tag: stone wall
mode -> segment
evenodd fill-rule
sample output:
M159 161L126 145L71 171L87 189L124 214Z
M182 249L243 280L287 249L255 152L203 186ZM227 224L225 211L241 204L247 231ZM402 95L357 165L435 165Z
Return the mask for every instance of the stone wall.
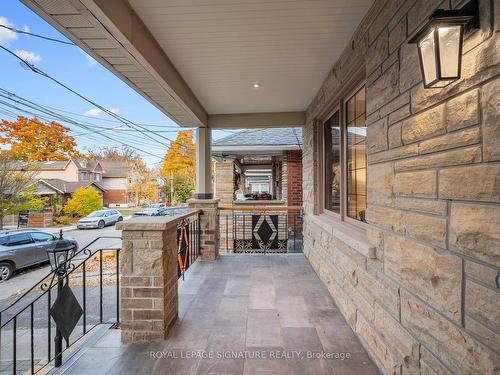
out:
M215 167L215 177L214 196L220 200L221 205L232 205L234 198L234 162L216 162Z
M117 228L122 230L123 245L120 254L120 298L121 338L124 343L141 341L164 340L167 336L168 330L176 320L178 316L178 292L177 288L178 272L177 247L176 237L178 220L165 217L148 217L118 223Z
M336 301L349 323L382 371L387 374L491 374L500 372L500 318L499 277L500 255L500 129L498 116L500 104L499 56L500 6L496 1L480 0L481 29L468 36L464 44L461 79L443 89L423 89L416 46L407 43L408 39L434 9L456 7L463 1L401 0L376 0L309 107L305 126L303 159L305 222L304 252ZM318 120L338 93L343 91L357 71L365 72L367 102L368 204L366 230L354 231L319 213Z

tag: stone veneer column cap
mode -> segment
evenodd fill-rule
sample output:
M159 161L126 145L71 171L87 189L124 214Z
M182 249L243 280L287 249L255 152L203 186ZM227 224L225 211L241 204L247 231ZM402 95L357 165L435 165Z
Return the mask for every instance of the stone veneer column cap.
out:
M150 217L152 216L141 217L135 218L132 220L123 221L116 224L116 229L120 230L133 231L160 231L168 229L177 226L180 220L187 218L197 213L201 213L201 210L195 209L185 214L177 216L172 217L162 216Z

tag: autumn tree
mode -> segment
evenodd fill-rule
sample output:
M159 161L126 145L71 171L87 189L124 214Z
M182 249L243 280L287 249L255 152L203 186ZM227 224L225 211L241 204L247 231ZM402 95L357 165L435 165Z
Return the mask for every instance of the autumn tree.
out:
M91 187L85 188L78 188L73 192L71 198L67 202L64 208L65 213L78 216L83 217L89 214L94 211L101 209L103 207L102 200L101 196Z
M194 189L195 177L195 146L193 142L193 132L189 130L187 131L179 131L175 140L171 142L162 164L161 172L161 176L165 182L165 192L167 197L173 202L185 202L191 196Z
M70 129L56 122L45 123L36 118L27 119L26 117L18 116L16 121L10 121L2 120L0 123L0 144L10 145L10 152L14 159L22 161L35 161L64 160L73 157L79 157L80 153L76 149L77 144L73 136L69 135Z
M40 198L34 195L33 177L36 172L29 164L23 163L22 168L19 168L19 164L10 153L5 151L0 153L0 229L3 229L3 225L4 217L7 215L30 209L41 209L43 204Z
M125 145L121 147L103 146L95 148L91 148L86 151L88 158L98 160L105 160L122 161L133 164L134 163L144 163L142 158L140 154L132 148Z

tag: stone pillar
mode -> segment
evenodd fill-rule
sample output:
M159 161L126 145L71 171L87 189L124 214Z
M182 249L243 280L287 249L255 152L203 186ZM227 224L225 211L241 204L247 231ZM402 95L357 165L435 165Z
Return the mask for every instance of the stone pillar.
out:
M197 128L196 136L196 191L194 195L194 199L212 199L213 197L212 177L211 158L211 144L212 140L211 133L211 129L207 128Z
M234 162L217 162L215 170L215 198L219 199L222 205L232 205L234 200L234 181L235 167Z
M178 317L178 292L177 288L178 272L176 241L176 230L178 219L165 217L147 217L119 223L116 228L122 230L123 245L120 254L120 286L121 336L122 342L127 343L141 341L165 340L169 329Z
M199 209L203 211L200 215L200 255L199 259L203 261L212 261L216 260L219 254L219 246L220 242L219 237L219 220L218 209L219 199L190 199L188 202L188 206L190 210Z

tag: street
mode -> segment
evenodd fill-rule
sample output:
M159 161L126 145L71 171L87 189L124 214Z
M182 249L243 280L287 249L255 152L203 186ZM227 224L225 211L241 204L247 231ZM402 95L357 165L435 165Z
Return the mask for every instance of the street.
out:
M50 272L50 266L48 262L17 271L11 279L0 283L0 309L6 305L6 303L11 301L15 295L24 290L28 289L40 280ZM99 237L109 236L110 237L117 237L121 236L121 231L116 230L114 225L101 229L71 230L63 233L63 237L70 237L76 240L79 245L80 250ZM110 248L115 248L120 246L121 242L119 239L100 239L90 247L91 249ZM46 228L45 231L52 233L58 233L58 228Z

